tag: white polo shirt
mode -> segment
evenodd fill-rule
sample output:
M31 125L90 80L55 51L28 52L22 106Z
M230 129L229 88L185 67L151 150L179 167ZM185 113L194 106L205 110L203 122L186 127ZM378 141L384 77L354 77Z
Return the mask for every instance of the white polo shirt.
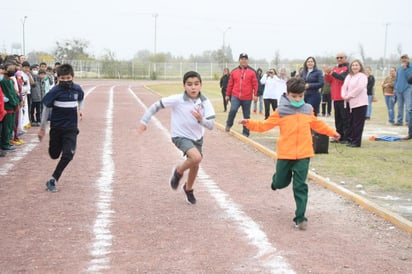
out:
M210 101L204 96L201 93L198 98L194 99L187 96L186 93L169 96L161 99L161 100L153 104L146 112L141 121L145 126L150 120L151 116L161 109L164 108L171 108L171 137L185 137L194 140L198 140L202 138L204 134L204 128L213 129L214 125L215 113L214 109ZM190 112L197 109L200 110L203 118L201 122L198 122L196 118Z

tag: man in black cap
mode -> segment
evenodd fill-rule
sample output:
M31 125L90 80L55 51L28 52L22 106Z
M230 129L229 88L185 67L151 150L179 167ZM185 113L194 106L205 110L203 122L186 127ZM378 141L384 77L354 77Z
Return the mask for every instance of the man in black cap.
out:
M243 117L245 119L249 119L250 115L252 99L255 101L257 100L258 82L255 70L248 65L248 55L245 53L241 53L239 57L239 66L231 72L227 88L226 95L226 100L230 99L231 105L226 124L226 132L229 132L231 127L233 126L234 120L239 107L242 107ZM249 130L243 125L243 135L247 137L249 136Z

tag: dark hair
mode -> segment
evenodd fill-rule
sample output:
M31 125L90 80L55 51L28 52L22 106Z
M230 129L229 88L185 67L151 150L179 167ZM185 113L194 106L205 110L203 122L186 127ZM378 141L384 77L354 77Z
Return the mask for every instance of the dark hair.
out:
M69 75L74 76L74 72L73 67L69 64L64 64L60 66L57 69L57 76L62 76Z
M201 84L202 82L202 81L201 77L199 73L194 71L189 71L185 73L183 77L183 84L185 84L188 78L198 78Z
M305 81L301 78L297 78L296 77L289 79L287 82L287 93L293 93L300 94L304 92L305 90Z
M6 55L3 61L4 66L5 64L6 71L8 67L13 65L17 65L19 63L17 59L16 55Z
M47 66L47 63L43 62L42 63L41 61L40 66L45 65Z
M307 71L308 71L307 63L309 59L312 59L314 63L314 67L317 67L316 59L314 57L310 56L307 58L306 59L304 63L304 70Z

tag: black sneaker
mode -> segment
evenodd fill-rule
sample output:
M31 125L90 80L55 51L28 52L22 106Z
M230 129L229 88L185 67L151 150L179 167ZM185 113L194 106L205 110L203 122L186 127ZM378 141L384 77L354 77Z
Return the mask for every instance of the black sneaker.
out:
M51 192L57 192L57 189L55 185L55 179L49 179L46 183L47 190Z
M188 191L186 189L186 185L185 183L182 187L183 190L186 196L186 200L188 204L196 204L196 199L194 195L194 191L193 189Z
M173 190L176 190L178 188L180 180L181 179L183 175L179 174L175 168L174 170L170 180L170 185Z

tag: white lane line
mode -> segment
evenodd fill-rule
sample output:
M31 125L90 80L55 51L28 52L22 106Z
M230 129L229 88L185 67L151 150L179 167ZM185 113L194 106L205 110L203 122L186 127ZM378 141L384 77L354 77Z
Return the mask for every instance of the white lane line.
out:
M26 136L30 136L30 139L22 138L26 143L22 146L18 147L13 151L12 152L8 152L6 156L7 162L1 165L0 168L0 176L4 176L8 174L8 172L14 168L18 162L22 159L36 147L39 143L37 135L37 133L26 133ZM95 90L96 87L91 87L87 92L85 96L85 98L91 93Z
M295 273L285 259L279 255L276 249L269 241L265 233L256 222L245 213L241 209L230 197L228 194L221 190L216 182L200 167L198 176L199 181L203 183L211 196L216 200L218 204L224 211L237 225L241 232L245 234L249 244L257 248L258 252L255 256L259 263L266 268L272 273ZM170 135L168 131L159 121L156 117L151 117L157 128L161 130L170 141ZM129 91L145 111L147 107L129 87Z
M112 200L112 184L114 175L115 167L112 155L113 114L113 91L114 87L111 87L109 94L109 104L106 113L105 139L104 141L102 157L102 166L100 172L100 176L96 183L98 191L98 199L96 203L97 216L93 228L93 232L95 238L90 251L92 258L87 269L87 272L98 272L105 269L110 269L111 260L109 256L111 252L112 240L112 236L110 228L112 223L111 219L114 212L111 208Z
M39 142L38 143L37 135L33 134L26 134L31 136L29 137L31 138L25 140L26 143L17 148L13 151L11 152L7 152L6 158L7 162L0 166L0 176L4 176L8 174L10 170L12 170L21 159L22 159L29 153L37 146Z

